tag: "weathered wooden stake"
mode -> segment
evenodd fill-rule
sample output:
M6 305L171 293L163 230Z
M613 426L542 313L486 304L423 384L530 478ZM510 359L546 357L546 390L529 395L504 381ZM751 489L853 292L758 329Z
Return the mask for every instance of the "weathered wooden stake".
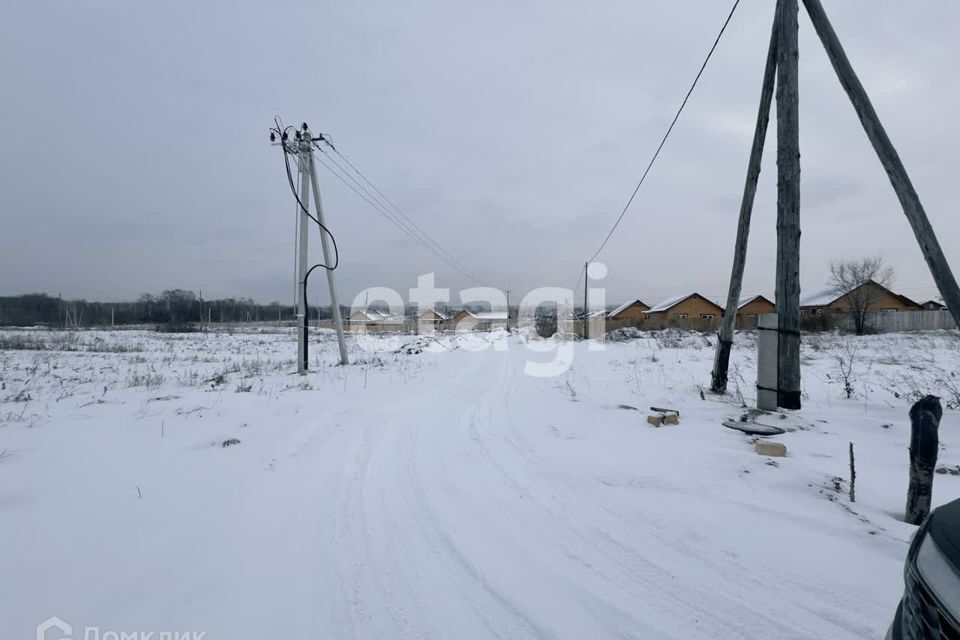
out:
M855 503L855 487L856 475L855 466L854 447L853 442L849 442L849 458L850 472L849 495L850 503Z
M801 405L800 378L799 248L800 238L800 170L798 72L798 0L779 0L778 11L779 18L777 79L778 188L776 298L779 337L778 406L789 409L799 409Z
M725 393L727 385L729 362L737 310L742 288L742 282L746 256L750 223L761 167L761 163L769 119L777 67L778 15L775 15L764 74L759 108L739 216L732 270L723 322L720 329L712 376L711 390L716 393Z
M916 191L898 154L887 134L864 88L852 67L838 38L819 0L803 0L814 27L825 48L832 65L858 116L887 174L916 237L934 280L945 303L956 321L960 324L960 289L941 248Z
M932 487L939 445L938 430L943 411L938 397L929 395L921 399L912 406L909 412L911 422L910 459L910 474L905 515L905 521L918 526L930 512Z

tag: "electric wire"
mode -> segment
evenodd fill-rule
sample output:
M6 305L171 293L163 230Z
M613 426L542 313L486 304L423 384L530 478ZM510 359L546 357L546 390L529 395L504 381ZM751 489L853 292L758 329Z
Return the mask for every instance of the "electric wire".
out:
M346 157L335 147L328 137L321 134L320 139L362 180L371 188L390 206L392 210L439 252L460 267L461 273L468 271L464 265L448 252L422 228L393 202L389 197L380 190L374 182L365 175ZM342 171L347 172L335 159L326 154ZM470 275L472 280L478 280Z
M317 150L324 154L325 158L339 170L341 177L347 179L356 187L355 192L359 191L363 193L368 203L372 202L380 212L389 217L396 224L400 224L411 234L417 235L425 242L429 243L430 238L425 238L411 227L399 219L384 203L384 202L351 175L342 165L337 162L335 158L324 152L322 148L315 144Z
M333 265L322 263L315 264L302 276L302 294L305 322L309 323L308 283L309 275L317 268L322 268L329 272L334 271L339 265L339 252L335 237L329 229L316 217L312 215L302 201L295 187L290 166L289 156L292 152L287 149L288 131L294 127L283 127L279 117L275 117L275 128L271 130L271 139L275 133L280 137L280 147L283 153L285 169L291 191L301 211L318 225L322 234L326 233L331 240L335 257ZM295 223L295 238L299 244L300 239L299 232L299 225ZM299 271L298 261L296 263L295 273ZM298 165L302 172L305 168L299 165L300 161L298 158ZM311 148L310 155L312 160L313 153Z
M413 240L419 244L437 258L449 264L442 255L438 253L423 239L406 227L386 210L382 203L370 196L348 179L349 176L345 177L319 157L315 159L330 172L335 177L386 219L396 226L404 233ZM455 268L455 265L449 265Z
M316 217L312 215L302 201L295 187L290 166L289 157L291 153L286 144L289 137L289 131L294 128L290 126L283 126L279 116L275 116L275 127L271 129L271 140L275 134L280 140L280 148L283 154L286 173L290 189L301 211L317 224L322 234L326 233L332 242L334 254L334 262L331 266L323 263L317 265L329 271L335 270L339 264L339 252L335 237L329 229Z
M382 194L379 198L354 177L332 156L317 145L317 149L322 153L324 158L338 169L335 170L321 160L321 162L331 173L363 199L389 221L427 250L433 255L472 281L480 281L460 263L446 252L435 240L404 215L408 222L406 222L391 210L382 200L388 200L368 179L367 181L376 192Z
M301 200L297 192L293 179L289 161L290 153L283 144L284 161L289 185L292 193L302 211L317 224L321 231L321 233L325 233L332 241L334 256L334 261L332 265L327 265L322 263L318 265L327 270L333 271L339 266L339 252L335 237L332 233L318 218L311 214Z
M422 231L419 232L407 225L383 203L380 199L353 177L325 151L317 145L318 150L322 152L322 157L318 156L314 158L335 177L386 219L438 259L468 278L476 282L477 278L468 272L454 260L445 255L429 243L438 244Z
M587 262L593 262L606 245L623 219L657 159L701 77L729 24L741 0L735 0L724 22L683 100L672 121L637 184L616 220L597 250ZM574 288L575 291L579 285L580 279L586 276L585 270L582 270Z

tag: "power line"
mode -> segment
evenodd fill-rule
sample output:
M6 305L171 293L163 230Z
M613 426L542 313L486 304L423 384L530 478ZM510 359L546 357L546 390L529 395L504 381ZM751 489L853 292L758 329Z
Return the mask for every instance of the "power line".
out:
M322 138L339 157L364 181L380 196L374 194L355 178L333 157L317 145L317 149L369 198L364 198L369 203L371 199L376 202L378 211L407 234L415 239L418 243L444 262L476 283L480 281L411 219L407 216L384 194L334 147L326 138ZM390 204L397 213L395 214L385 205L384 201Z
M741 0L735 0L722 26L706 56L694 80L655 152L623 209L599 247L587 262L593 262L608 242L624 217L653 166L686 105L733 16ZM580 277L585 277L582 270ZM579 285L579 278L574 289Z
M315 157L317 161L326 168L329 172L368 204L382 216L393 224L404 233L441 261L447 264L472 280L476 281L475 277L461 269L439 253L422 238L406 227L389 212L376 198L372 198L360 188L346 178L319 157Z
M345 177L319 157L314 158L329 171L329 172L390 222L395 225L409 237L426 249L439 259L446 262L444 258L434 250L421 238L400 223L384 206L381 202L372 196L354 181L349 181L349 176Z
M323 140L337 156L341 158L353 171L357 175L373 189L392 209L400 217L404 220L442 254L446 256L465 271L466 269L455 257L448 252L414 221L408 216L368 178L326 138L321 136ZM332 157L331 161L335 162Z
M439 244L408 218L404 215L410 224L406 223L390 210L379 197L368 189L348 172L343 166L317 145L317 149L321 151L323 158L318 155L314 158L339 180L381 215L434 256L472 281L479 282L479 280L442 249ZM382 194L368 179L367 181L377 192ZM383 200L388 200L386 196L382 196Z
M421 241L436 247L437 252L443 253L443 251L436 242L421 232L417 232L412 227L401 220L384 204L383 200L369 190L355 178L334 158L328 154L318 145L316 145L317 149L340 171L342 177L346 178L356 187L355 192L362 191L365 195L368 202L372 202L381 213L394 223L404 228L404 231L418 237Z

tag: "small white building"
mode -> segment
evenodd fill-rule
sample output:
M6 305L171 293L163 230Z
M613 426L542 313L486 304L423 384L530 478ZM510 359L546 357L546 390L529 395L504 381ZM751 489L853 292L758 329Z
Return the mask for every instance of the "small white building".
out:
M490 331L500 329L506 329L508 325L508 313L504 311L480 312L472 312L468 310L461 310L453 316L453 329L458 332L483 331Z
M445 330L450 320L449 316L431 308L425 310L418 316L417 323L418 333L440 332Z
M401 316L394 316L390 314L371 309L355 309L347 319L347 330L370 333L380 333L386 331L397 331L403 328L404 318Z

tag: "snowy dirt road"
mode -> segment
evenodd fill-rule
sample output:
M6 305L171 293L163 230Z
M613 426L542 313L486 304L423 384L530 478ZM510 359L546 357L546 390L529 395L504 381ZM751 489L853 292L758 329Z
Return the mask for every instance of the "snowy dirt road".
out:
M79 627L132 631L203 630L209 640L231 638L881 638L898 599L902 563L911 529L891 515L902 503L904 427L880 428L906 414L904 407L870 398L844 405L827 386L785 438L792 455L777 462L755 455L747 438L719 426L720 418L738 413L732 402L699 398L697 382L709 373L709 348L655 348L652 359L638 344L612 344L600 354L578 345L573 370L558 379L525 376L525 361L536 358L515 338L501 338L506 350L441 349L343 369L324 367L304 385L284 371L259 373L258 388L246 393L160 382L155 390L106 389L94 405L83 392L36 409L37 424L7 423L0 431L0 448L17 452L0 463L4 485L0 492L0 630L3 638L30 638L37 623L54 614ZM855 439L863 450L856 505L830 491L830 478L843 473L847 441ZM680 426L650 429L640 409L655 403L682 407ZM5 377L38 364L22 354L5 360ZM957 496L960 482L938 479L937 503ZM100 354L75 354L75 371L102 366ZM259 358L268 362L274 347L266 338ZM219 443L233 434L243 442L228 448ZM48 384L32 393L54 395Z

